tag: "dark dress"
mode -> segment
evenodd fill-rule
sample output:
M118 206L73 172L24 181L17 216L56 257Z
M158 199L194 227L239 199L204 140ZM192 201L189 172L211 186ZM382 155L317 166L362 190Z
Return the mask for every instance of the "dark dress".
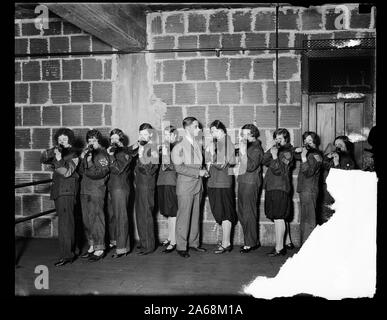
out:
M162 150L159 151L161 162L158 175L157 184L158 206L161 214L166 217L176 217L178 206L176 191L176 183L177 175L173 164L171 158L171 152L175 144L175 143L169 146L168 154L164 155L162 154Z
M280 148L278 152L278 157L274 160L270 151L270 148L264 155L263 160L263 164L268 167L264 178L265 200L265 214L267 218L271 220L280 219L289 220L291 216L291 201L292 201L290 192L291 190L291 180L290 169L293 165L294 161L294 154L292 145L288 144Z
M233 186L233 175L230 174L231 166L235 164L235 149L230 137L227 134L224 139L216 141L215 146L215 152L213 156L206 151L206 159L210 160L211 165L209 170L210 176L208 180L207 189L211 211L217 223L222 225L222 221L229 220L233 225L236 221L235 204L235 196ZM222 166L223 162L226 166Z

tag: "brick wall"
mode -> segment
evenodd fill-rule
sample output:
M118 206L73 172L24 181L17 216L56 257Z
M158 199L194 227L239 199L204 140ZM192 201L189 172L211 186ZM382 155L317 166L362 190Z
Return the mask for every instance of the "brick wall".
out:
M279 86L279 126L287 128L291 134L291 142L295 145L301 145L301 96L300 53L293 50L279 51L278 71L275 69L275 52L271 50L238 52L234 51L223 51L219 58L212 52L164 53L152 54L153 82L153 93L168 105L164 119L181 128L181 119L187 116L196 116L206 128L215 118L223 121L234 139L239 128L246 123L256 122L261 134L260 138L266 151L272 138L272 134L275 129L275 79L278 72ZM275 9L247 9L196 10L153 13L147 15L148 35L148 45L150 49L192 48L275 47ZM358 14L357 7L349 5L349 29L333 31L337 15L333 6L302 8L295 7L279 8L279 46L301 46L303 40L374 36L375 19L373 14ZM205 207L203 227L203 241L212 243L221 238L220 230L214 220L207 199ZM260 204L260 240L265 245L274 244L273 224L265 217L263 207L264 192ZM293 241L298 244L299 210L298 194L294 193L294 218L291 224ZM234 243L243 243L243 234L239 222L235 230ZM299 167L294 170L294 189Z
M90 128L98 128L106 135L111 128L114 56L110 55L92 56L77 56L22 58L15 59L15 184L52 178L51 171L39 163L41 151L52 146L52 140L56 130L62 125L73 129L77 137L84 141L86 132ZM41 36L40 31L36 29L33 20L15 20L15 53L38 53L80 51L101 50L113 50L109 46L67 22L58 18L54 18L49 20L49 26ZM49 184L15 189L15 217L25 216L54 208L53 202L49 198ZM35 237L48 237L57 236L57 219L55 214L39 218L16 225L16 234Z

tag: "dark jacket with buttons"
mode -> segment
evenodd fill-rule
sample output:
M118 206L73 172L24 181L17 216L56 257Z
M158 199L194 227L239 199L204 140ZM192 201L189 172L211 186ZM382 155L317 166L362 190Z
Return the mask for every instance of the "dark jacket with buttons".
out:
M87 161L87 157L84 158L80 164L79 171L82 176L81 185L81 195L90 195L104 197L106 192L106 184L109 177L109 158L105 148L100 147L92 152L92 157L91 161Z
M54 149L49 149L43 152L41 156L41 162L45 164L51 165L53 171L53 181L51 187L50 195L50 199L55 200L61 196L76 196L79 188L79 176L76 171L79 159L76 152L74 148L69 148L66 153L61 160L58 161L55 156Z
M132 158L132 153L130 152L128 147L122 147L119 151L112 155L109 155L109 161L110 159L109 165L110 173L108 182L107 187L108 185L108 190L125 190L130 191L129 178L130 170L131 170L130 166Z
M309 149L306 155L306 162L302 162L301 153L294 154L295 160L301 160L299 172L297 180L297 192L302 192L319 193L319 184L320 176L322 169L322 163L323 159L320 151L316 149Z
M334 164L333 158L328 158L327 154L324 156L323 161L323 176L322 174L323 184L324 184L331 168L341 169L346 170L351 170L356 168L356 166L355 162L350 154L346 152L343 152L339 154L339 163L336 167Z
M263 164L268 167L265 175L264 182L264 187L266 191L277 190L284 191L288 193L291 191L291 182L290 169L294 163L294 155L293 148L291 144L287 144L279 149L277 159L274 160L270 151L270 148L264 155Z
M356 165L355 162L350 154L346 152L341 152L339 155L339 163L336 167L334 164L333 158L328 158L326 154L324 157L323 163L324 169L328 170L328 172L330 168L334 168L346 170L350 170L355 169Z
M238 183L255 184L260 186L262 182L262 165L263 157L264 153L260 141L256 140L248 145L246 154L240 157L240 162L239 173L244 172L238 176Z
M177 174L171 159L171 153L176 143L172 143L174 144L170 144L168 152L166 155L162 154L162 148L160 148L159 155L160 161L161 163L159 169L157 181L157 185L167 185L176 186Z
M135 180L135 185L137 189L154 189L156 186L156 179L158 167L159 160L158 156L158 152L153 144L147 143L144 147L143 155L140 159L138 152L139 148L133 150L131 145L129 149L134 158L135 163L134 172Z

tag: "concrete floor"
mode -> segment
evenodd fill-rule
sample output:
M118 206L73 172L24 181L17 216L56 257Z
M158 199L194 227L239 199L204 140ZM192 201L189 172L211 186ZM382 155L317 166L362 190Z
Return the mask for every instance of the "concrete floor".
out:
M239 254L239 245L231 252L220 255L212 254L215 245L203 245L209 250L205 253L190 252L191 258L183 259L175 252L168 254L163 254L161 246L152 254L144 256L139 256L133 251L128 256L113 260L110 253L102 260L94 263L90 263L82 259L78 259L72 263L59 268L53 265L57 260L58 243L56 239L17 239L16 244L15 295L87 295L91 294L116 295L242 295L242 286L247 284L258 276L274 277L288 257L296 253L297 249L290 251L286 256L276 257L269 257L265 254L270 251L271 247L262 247L247 254ZM34 283L38 274L34 272L37 265L44 265L48 267L49 273L49 289L36 289Z

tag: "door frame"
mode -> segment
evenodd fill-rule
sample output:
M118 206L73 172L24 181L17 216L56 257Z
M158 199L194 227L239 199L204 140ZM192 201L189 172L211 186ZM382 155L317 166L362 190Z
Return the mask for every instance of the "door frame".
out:
M332 94L333 93L323 94L308 94L302 93L301 106L302 111L302 115L301 128L302 132L309 131L316 131L317 123L312 123L311 117L313 110L311 110L310 105L311 100L315 100L317 102L324 102L328 103L331 102L338 103L342 106L343 118L345 124L345 112L344 103L353 103L364 102L365 106L365 110L363 110L363 118L362 120L363 124L361 130L361 134L365 135L364 129L366 128L371 129L373 125L373 115L374 111L373 104L373 94L371 93L364 94L364 96L359 98L338 98L338 93ZM341 130L342 134L346 134L344 126ZM337 121L335 121L335 132L337 129Z
M345 130L345 108L344 103L353 103L364 102L364 107L361 131L361 135L368 137L368 132L374 125L374 100L373 93L364 93L364 96L357 98L338 98L338 93L321 94L308 94L302 93L301 105L302 111L302 116L301 127L302 133L306 131L312 131L316 132L317 126L317 119L316 114L314 114L315 120L312 119L313 113L317 110L311 110L310 105L312 100L315 102L329 103L330 102L335 103L335 131L336 135L345 135L349 134ZM343 114L342 128L337 131L337 119L336 115L338 102L340 104ZM362 166L364 165L366 156L364 152L362 152ZM368 145L367 141L364 141L364 145Z

